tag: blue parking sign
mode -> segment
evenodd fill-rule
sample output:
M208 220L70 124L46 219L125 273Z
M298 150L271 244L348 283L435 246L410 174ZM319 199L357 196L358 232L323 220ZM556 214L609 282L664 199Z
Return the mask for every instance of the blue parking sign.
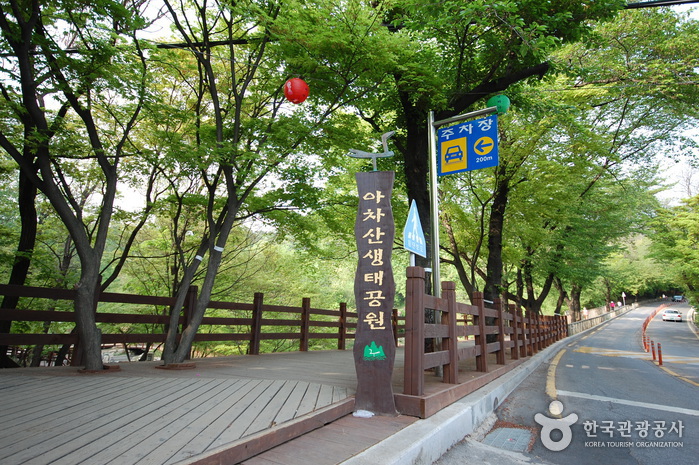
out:
M468 121L452 126L439 128L437 144L438 168L437 172L439 176L497 166L498 162L498 144L497 113L484 118Z

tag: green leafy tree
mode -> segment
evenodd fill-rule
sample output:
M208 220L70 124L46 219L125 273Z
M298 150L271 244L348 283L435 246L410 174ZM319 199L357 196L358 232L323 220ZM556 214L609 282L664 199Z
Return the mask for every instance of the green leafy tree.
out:
M683 113L674 95L658 90L656 86L621 86L602 73L601 68L647 73L647 79L655 79L654 67L644 68L645 48L637 54L608 53L601 43L624 50L639 46L636 35L641 23L665 24L664 35L671 44L679 31L691 33L693 26L685 24L674 15L659 11L625 13L615 21L601 24L591 36L592 48L580 44L568 46L555 54L556 63L574 64L572 80L561 77L547 82L548 92L538 92L534 86L524 87L514 97L519 103L512 115L502 118L500 167L486 173L470 174L462 181L442 182L447 193L455 183L454 198L464 190L472 193L465 201L469 210L467 217L447 210L447 222L456 217L469 223L447 226L450 261L465 270L463 263L471 265L471 273L460 272L466 288L473 287L476 275L484 281L495 275L492 258L483 256L501 250L506 270L508 262L518 273L501 279L501 291L513 284L515 300L533 310L539 310L553 285L559 290L558 308L566 301L572 311L578 311L581 291L604 271L604 262L617 240L633 231L654 204L649 188L654 184L653 157L656 152L668 152L689 143L680 133L694 120L692 112ZM684 73L691 72L692 58L678 53L674 62L682 62ZM587 72L606 77L595 86L579 76ZM677 77L664 83L678 91L685 87ZM671 49L660 44L661 36L652 45L659 49ZM484 251L486 240L492 245Z
M697 22L667 10L653 10L626 11L615 21L598 25L588 44L575 44L560 51L556 58L570 64L574 73L573 88L582 89L589 106L584 121L587 128L579 127L571 138L571 148L594 161L598 168L582 191L580 196L595 195L594 190L599 190L598 182L605 177L613 182L614 189L621 187L613 212L617 214L620 201L627 205L629 213L616 217L607 215L616 231L624 238L625 226L640 224L655 206L652 201L638 194L651 191L657 154L667 157L675 157L695 144L682 133L695 124L697 115L691 103L697 99L696 86L687 85L696 75L697 55L677 46L681 43L694 43L697 39ZM571 280L572 310L579 311L579 293L585 283Z
M663 290L667 292L674 290L675 286L684 290L693 301L699 299L699 274L696 267L699 262L699 255L696 250L699 230L699 197L693 197L684 201L682 205L667 209L661 209L650 223L652 244L650 256L662 263L663 271L669 282L673 283L673 289L668 288Z
M656 298L677 286L673 282L674 277L668 275L665 264L652 257L651 249L653 245L651 239L645 235L636 234L624 241L620 250L608 257L605 264L608 271L606 274L613 279L614 286L613 295L620 295L625 292L627 302L633 302L640 298ZM601 305L611 297L607 295L588 293L590 300L597 299L589 304L593 306ZM599 286L600 290L605 287Z
M80 261L80 277L76 285L75 307L77 327L83 347L84 365L87 370L102 370L100 347L101 337L94 318L94 301L99 288L102 260L110 231L110 222L117 190L119 161L132 152L128 137L135 124L146 97L146 56L139 47L132 47L135 31L144 24L137 14L141 2L132 2L130 10L121 3L108 0L82 3L8 0L0 3L0 47L4 54L0 92L7 117L0 131L0 145L18 165L21 172L20 183L39 191L47 198L70 234ZM86 215L77 199L76 180L89 171L97 177L101 196L95 216ZM57 153L55 144L60 137L71 132L80 133L82 143L68 153ZM34 200L22 195L21 203L29 209Z
M198 172L201 185L205 186L205 226L195 253L189 257L177 287L177 296L163 356L166 363L179 363L187 356L212 294L224 251L234 224L247 218L280 210L313 207L318 190L309 174L333 165L341 146L333 148L337 126L348 124L341 111L375 88L387 75L384 69L376 67L375 60L382 60L381 51L389 47L375 31L388 35L368 10L352 2L342 9L332 2L290 3L246 1L233 4L224 2L194 3L181 9L166 1L168 11L183 45L181 50L173 52L179 61L190 64L188 68L172 65L187 89L186 106L191 109L193 121L183 141L189 152L188 158L181 160ZM177 337L176 328L186 291L200 267L206 267L192 321ZM286 101L282 93L283 82L295 75L304 75L313 86L313 100L298 108ZM332 52L334 60L330 62L327 54Z
M382 105L366 112L366 119L378 127L393 124L401 128L402 139L397 143L403 156L405 181L409 198L416 200L425 232L429 231L429 199L427 187L428 157L427 143L428 137L427 114L434 109L436 121L468 111L478 102L515 84L531 78L540 78L550 71L549 55L559 44L577 40L589 30L591 20L611 18L624 3L619 1L570 3L566 2L468 2L447 1L434 4L410 0L393 2L387 9L386 17L392 29L413 39L404 52L415 57L394 70L395 86L387 93ZM495 297L501 284L501 268L499 242L493 236L492 250L487 255L491 262L484 290L488 298ZM491 217L492 228L496 229L505 210L503 192L495 192L491 210L497 214Z

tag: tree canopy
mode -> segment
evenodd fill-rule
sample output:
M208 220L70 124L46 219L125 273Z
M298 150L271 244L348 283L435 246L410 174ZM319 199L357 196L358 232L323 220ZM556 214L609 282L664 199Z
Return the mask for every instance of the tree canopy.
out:
M238 295L252 283L279 290L280 282L269 283L258 275L285 276L294 293L321 287L319 299L349 297L342 275L354 261L352 232L356 204L353 172L371 169L366 162L345 156L350 148L371 150L384 132L395 130L396 157L379 160L379 168L398 171L398 187L394 192L397 225L404 221L411 199L417 202L425 233L429 231L427 119L430 110L440 119L482 106L489 96L506 90L513 107L500 118L500 166L440 179L442 258L467 293L481 289L490 297L499 294L533 311L577 309L626 289L640 295L667 284L654 277L644 283L618 267L619 258L645 249L635 239L648 232L648 218L661 248L655 260L683 257L672 229L657 220L668 213L655 202L658 154L670 158L696 150L696 141L685 132L697 123L698 22L668 9L623 11L623 1L425 2L401 0L371 2L326 0L278 2L272 0L163 2L98 0L90 1L0 0L0 133L2 189L0 195L2 273L8 283L59 285L79 289L75 307L81 339L86 341L84 364L91 370L101 367L99 327L94 320L94 297L102 289L121 287L179 296L171 315L164 357L167 363L185 359L212 296ZM198 284L201 291L191 323L178 336L177 323L189 285ZM297 106L283 98L283 83L296 76L310 84L310 98ZM678 286L695 286L692 273L678 273ZM147 32L165 23L158 36ZM606 279L604 296L595 292ZM5 298L3 308L18 305Z

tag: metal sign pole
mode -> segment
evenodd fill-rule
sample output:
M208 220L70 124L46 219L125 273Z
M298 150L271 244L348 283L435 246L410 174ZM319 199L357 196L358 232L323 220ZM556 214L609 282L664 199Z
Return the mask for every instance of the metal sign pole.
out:
M487 115L498 112L498 107L487 107L489 108L482 109L445 119L434 122L434 117L433 112L430 112L431 116L432 124L435 130L439 127L443 125L457 122L462 121L466 119L474 118Z
M432 256L432 271L433 295L436 297L441 297L440 271L439 251L440 247L439 240L439 203L437 183L438 178L437 171L436 147L437 133L437 127L434 123L434 112L430 111L428 115L429 136L428 140L430 159L430 187L431 203L430 216Z

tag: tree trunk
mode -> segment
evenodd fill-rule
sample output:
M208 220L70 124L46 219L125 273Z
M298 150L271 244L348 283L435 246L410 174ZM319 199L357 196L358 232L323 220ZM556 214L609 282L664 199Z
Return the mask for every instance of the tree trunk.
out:
M488 240L488 257L486 269L487 274L484 289L484 297L488 300L493 300L499 297L501 293L503 268L502 257L502 245L503 241L502 236L504 224L506 207L510 188L509 184L510 180L506 173L506 164L501 164L496 169L496 185L493 197L489 221Z
M415 200L427 244L431 244L431 203L429 186L428 182L430 162L428 142L427 113L415 107L411 100L411 94L407 92L399 92L400 98L405 120L406 134L405 144L401 147L404 159L403 169L408 199L408 204ZM428 246L426 258L416 256L416 265L424 267L431 267L432 257L432 249ZM426 279L426 287L431 288L429 279Z
M574 321L578 321L580 318L580 313L581 309L580 300L582 289L582 287L577 284L573 283L571 287L570 294L570 298L568 306L573 316Z
M21 230L16 253L8 284L15 285L24 285L26 281L36 240L37 228L37 214L35 204L37 192L37 188L20 169L18 187L18 202L21 224ZM0 368L19 367L14 361L7 356L7 346L0 346ZM0 305L5 309L16 309L19 299L15 296L4 296ZM10 333L12 321L0 321L0 333Z
M486 279L484 287L484 299L492 301L500 297L502 285L503 266L502 259L502 236L505 214L509 191L509 179L505 174L506 164L501 164L496 169L496 185L490 214L488 236L488 256L486 268ZM497 342L497 335L490 334L486 336L486 343ZM486 318L486 325L494 325L495 319L493 318Z
M100 289L100 282L99 275L96 269L90 272L91 268L83 262L83 267L81 279L76 288L76 294L74 305L76 316L76 323L80 344L82 361L81 363L87 371L99 371L104 368L101 355L101 330L97 327L95 315ZM74 357L79 355L74 353Z
M398 91L405 119L406 133L406 142L402 149L404 160L404 174L409 204L415 200L427 245L427 257L416 256L416 265L425 268L433 268L433 250L431 246L433 242L431 224L431 199L428 181L430 164L430 156L428 144L429 130L427 126L427 112L416 107L412 102L410 93ZM428 273L425 282L425 293L434 295L433 285L434 278L432 273ZM425 352L435 352L437 342L430 338L425 340ZM436 316L433 310L425 309L425 323L434 324Z
M191 319L182 332L179 342L176 349L169 359L174 363L181 363L188 358L191 351L194 339L203 318L211 296L216 274L220 266L222 252L214 251L209 258L209 264L207 270L207 274L202 285L200 293L195 307L191 313Z
M445 226L449 240L450 253L454 258L448 262L456 268L461 283L469 296L472 296L475 290L474 281L470 279L463 261L459 247L454 235L453 228L451 222L447 222ZM471 272L473 273L473 268L471 268Z
M562 287L559 291L559 295L557 300L555 309L554 313L559 316L561 313L562 308L565 303L567 299L567 294L563 288Z
M68 358L68 355L70 350L71 344L63 344L57 353L55 362L55 366L62 366ZM74 325L70 333L71 335L77 333L77 329Z
M521 305L531 312L537 313L541 313L541 308L550 291L555 279L554 273L549 274L541 287L541 291L537 297L532 274L532 266L529 258L525 258L518 269L517 278L517 290ZM527 251L530 256L534 252L529 248ZM526 289L526 298L523 294Z
M201 261L195 259L193 264L188 267L179 286L176 302L173 308L163 353L163 361L167 364L184 362L190 354L193 342L210 300L216 276L220 267L223 252L238 213L240 204L233 184L229 180L229 197L227 203L227 211L218 232L212 230L211 241L215 246L208 248L208 256L207 269L195 307L190 310L190 319L181 333L179 342L177 342L177 320L182 312L194 272ZM206 237L200 245L199 253L203 254L206 247L210 242Z

